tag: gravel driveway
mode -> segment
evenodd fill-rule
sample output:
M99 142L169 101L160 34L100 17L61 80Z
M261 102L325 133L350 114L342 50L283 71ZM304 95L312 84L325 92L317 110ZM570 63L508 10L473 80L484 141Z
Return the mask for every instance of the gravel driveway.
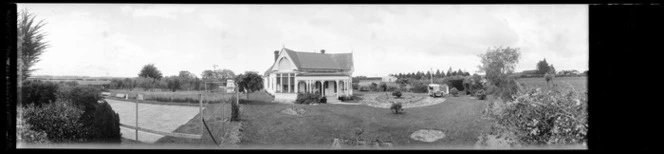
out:
M189 121L192 118L199 113L199 107L168 105L142 104L140 102L138 106L139 110L139 127L166 132L172 132L182 125ZM107 102L112 106L113 110L119 114L121 124L135 126L136 119L135 114L136 104L132 102L120 101L116 100L106 99ZM139 140L142 142L152 143L165 136L156 134L148 133L139 131ZM121 127L122 137L128 139L135 140L135 130Z

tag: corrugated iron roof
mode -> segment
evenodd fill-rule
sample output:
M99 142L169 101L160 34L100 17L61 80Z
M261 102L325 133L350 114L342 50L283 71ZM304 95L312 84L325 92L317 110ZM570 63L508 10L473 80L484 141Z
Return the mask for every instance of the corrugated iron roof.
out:
M353 68L353 64L352 53L324 53L306 52L296 51L286 48L281 49L292 58L291 59L296 66L298 70L314 71L319 70L332 70L349 71ZM276 61L272 66L265 71L264 76L272 72L271 68L275 65Z

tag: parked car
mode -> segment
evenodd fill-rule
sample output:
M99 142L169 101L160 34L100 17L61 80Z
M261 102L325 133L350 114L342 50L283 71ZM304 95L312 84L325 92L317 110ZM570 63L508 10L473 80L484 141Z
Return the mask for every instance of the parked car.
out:
M447 91L447 86L443 85L435 84L429 84L428 87L428 92L429 96L434 97L443 97L443 96Z

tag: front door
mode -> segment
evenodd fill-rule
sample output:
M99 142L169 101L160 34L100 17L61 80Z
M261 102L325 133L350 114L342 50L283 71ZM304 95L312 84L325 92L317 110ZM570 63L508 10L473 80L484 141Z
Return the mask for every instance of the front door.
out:
M331 81L326 81L325 84L326 82L325 91L325 96L336 96L336 89L335 89L336 87L335 82Z

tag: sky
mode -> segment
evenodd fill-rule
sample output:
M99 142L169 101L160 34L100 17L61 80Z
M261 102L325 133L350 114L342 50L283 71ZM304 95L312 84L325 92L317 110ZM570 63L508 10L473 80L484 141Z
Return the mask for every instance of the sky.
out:
M480 62L478 55L486 52L489 48L499 46L520 48L521 56L515 71L534 70L538 61L545 59L558 70L588 70L588 5L237 5L139 4L19 4L18 9L26 8L37 16L37 20L44 20L47 24L43 27L49 46L35 67L34 75L69 75L99 77L136 77L142 67L147 64L153 64L166 76L177 75L179 71L186 70L198 76L205 70L213 69L213 65L233 71L237 74L247 71L256 71L262 73L274 63L274 51L285 47L296 51L317 52L323 49L328 53L353 53L355 76L384 76L390 74L434 70L439 69L446 72L450 68L475 73Z

